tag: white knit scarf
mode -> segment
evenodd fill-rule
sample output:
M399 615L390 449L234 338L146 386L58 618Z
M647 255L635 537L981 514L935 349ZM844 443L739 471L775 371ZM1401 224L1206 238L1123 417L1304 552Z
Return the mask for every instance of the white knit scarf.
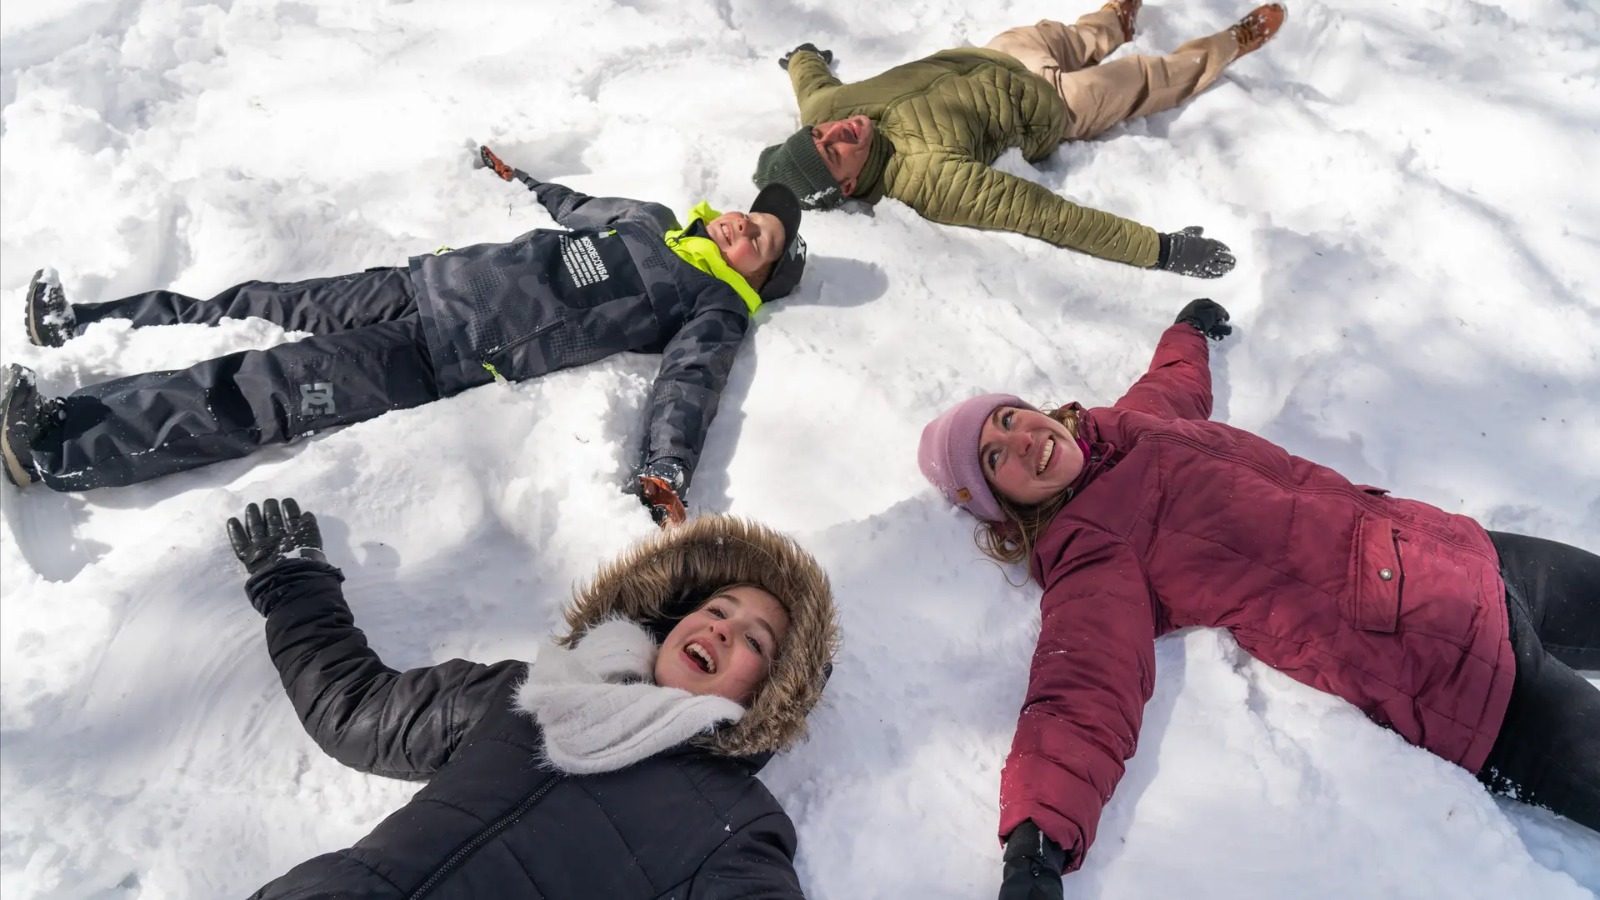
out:
M723 722L739 720L746 711L741 705L719 696L695 694L651 683L658 648L646 631L631 620L612 618L590 629L572 650L550 645L542 649L516 693L515 707L534 717L544 734L547 759L555 769L571 774L595 774L620 769L685 742Z

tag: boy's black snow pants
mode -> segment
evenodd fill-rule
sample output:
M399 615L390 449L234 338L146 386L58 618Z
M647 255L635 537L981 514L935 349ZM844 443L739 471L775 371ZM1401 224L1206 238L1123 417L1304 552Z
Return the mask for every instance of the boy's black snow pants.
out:
M128 319L136 326L217 322L225 318L261 317L287 329L311 332L311 337L261 350L245 351L207 360L183 370L139 374L85 387L62 399L65 419L43 431L33 448L42 482L55 490L68 491L132 484L208 464L242 457L261 447L436 400L439 395L411 281L405 268L384 268L346 276L287 283L245 282L205 302L164 290L106 303L74 305L79 326L110 318Z
M1478 777L1490 790L1548 809L1600 832L1600 691L1575 670L1600 670L1600 556L1554 541L1506 533L1489 532L1499 556L1506 590L1516 668L1514 686L1502 728Z

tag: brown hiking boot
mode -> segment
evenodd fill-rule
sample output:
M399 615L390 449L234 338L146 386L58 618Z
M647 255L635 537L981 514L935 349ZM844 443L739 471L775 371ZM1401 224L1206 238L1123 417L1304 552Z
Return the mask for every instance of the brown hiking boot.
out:
M1236 58L1241 57L1258 49L1275 36L1286 18L1286 9L1282 4L1272 3L1257 7L1230 28L1236 40L1239 48Z
M1142 6L1142 0L1109 0L1103 8L1115 12L1123 33L1124 42L1133 40L1135 28L1135 20Z

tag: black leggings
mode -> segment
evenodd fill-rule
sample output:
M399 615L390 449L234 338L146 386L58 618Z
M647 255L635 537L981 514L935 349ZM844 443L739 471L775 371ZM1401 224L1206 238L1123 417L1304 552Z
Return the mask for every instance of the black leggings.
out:
M1555 541L1490 531L1504 575L1516 668L1513 690L1501 730L1478 777L1490 790L1550 810L1600 832L1600 692L1575 669L1600 670L1600 556Z

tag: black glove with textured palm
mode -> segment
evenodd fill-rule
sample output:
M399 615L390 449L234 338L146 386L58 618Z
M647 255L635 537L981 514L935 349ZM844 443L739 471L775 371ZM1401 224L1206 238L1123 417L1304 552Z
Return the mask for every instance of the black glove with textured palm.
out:
M277 499L268 499L260 508L255 502L248 505L243 523L239 518L229 518L226 527L231 546L236 556L245 566L252 577L284 559L298 558L326 562L319 529L315 516L308 512L302 512L293 498L285 498L281 505Z
M1006 840L1004 855L1004 872L998 900L1060 900L1064 897L1061 875L1067 861L1067 852L1039 830L1032 820L1026 820L1015 828Z
M1226 309L1219 304L1207 298L1199 298L1188 303L1176 317L1175 324L1189 324L1204 336L1219 341L1231 333L1230 316Z
M1157 267L1180 274L1206 278L1215 278L1227 273L1235 266L1236 261L1227 245L1213 239L1203 237L1203 228L1199 226L1189 226L1177 232L1160 234L1160 246Z
M800 45L782 56L779 61L780 67L787 71L791 57L797 52L806 51L817 53L823 60L825 64L831 66L833 59L832 51L817 48L814 44L808 42Z

